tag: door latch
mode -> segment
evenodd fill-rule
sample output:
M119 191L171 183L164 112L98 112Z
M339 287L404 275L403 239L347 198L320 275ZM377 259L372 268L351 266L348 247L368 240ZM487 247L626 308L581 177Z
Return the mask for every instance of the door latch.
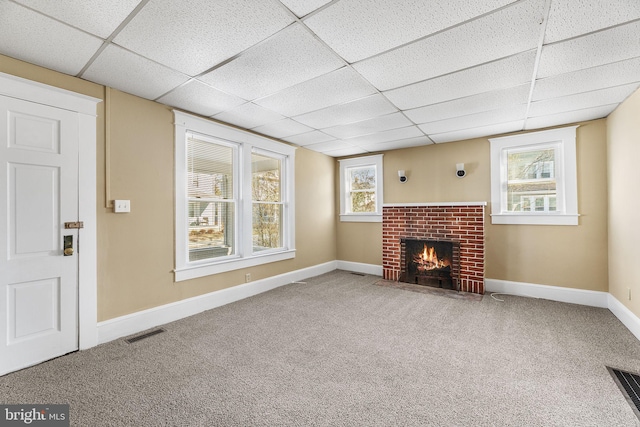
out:
M66 235L68 236L64 236L64 239L63 256L72 256L74 252L73 245L73 235Z
M65 222L64 224L64 228L67 229L80 229L84 228L84 225L82 221L77 221L79 222Z

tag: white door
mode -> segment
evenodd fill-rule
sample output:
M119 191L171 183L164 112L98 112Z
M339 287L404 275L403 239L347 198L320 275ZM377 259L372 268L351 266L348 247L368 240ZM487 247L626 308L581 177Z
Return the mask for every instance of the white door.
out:
M78 349L78 253L65 256L62 249L65 236L72 236L74 253L78 243L78 230L64 228L64 222L78 222L78 114L73 112L0 95L0 369L0 375L35 364L74 351Z

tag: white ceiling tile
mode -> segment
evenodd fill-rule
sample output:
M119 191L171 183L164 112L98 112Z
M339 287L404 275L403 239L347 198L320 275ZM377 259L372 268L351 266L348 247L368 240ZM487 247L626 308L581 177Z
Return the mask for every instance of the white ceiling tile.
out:
M215 119L220 121L238 126L247 129L254 128L269 123L278 121L284 119L285 117L272 111L252 103L246 103L231 109L223 112L214 116Z
M623 85L629 83L636 82L640 82L640 57L613 63L537 80L535 86L532 100L538 100L552 98L615 86Z
M305 148L310 149L314 151L323 152L335 150L349 149L353 149L354 145L345 142L340 140L333 140L335 141L330 141L313 144L307 145L306 144Z
M307 126L297 122L287 117L286 119L264 125L251 129L252 131L277 138L281 138L304 133L314 130Z
M344 65L343 61L299 24L295 24L288 27L264 42L251 48L232 61L198 78L223 91L251 100L271 94L283 89L324 74L337 69Z
M374 93L375 89L348 66L283 90L277 93L255 101L258 104L287 116L294 116L357 99Z
M275 3L266 1L206 0L190 0L187 4L173 0L151 0L115 38L115 42L137 53L192 76L196 75L262 41L290 24L294 18L281 7L273 7Z
M0 53L28 62L72 75L77 75L84 66L102 44L102 40L21 6L7 1L1 1L0 6Z
M515 0L490 0L471 2L467 0L429 1L418 1L388 0L384 1L368 0L341 0L306 20L305 23L343 57L351 63L437 32L513 2Z
M456 117L509 107L527 103L530 89L530 84L525 84L510 88L492 91L440 103L414 109L404 111L405 115L418 124L431 122Z
M106 39L135 8L140 2L140 0L59 0L54 1L48 0L14 0L17 2L25 5L73 26Z
M243 99L220 91L202 83L194 80L174 90L158 99L159 102L199 114L206 116L210 116L235 107L244 103Z
M149 99L155 99L163 94L187 81L188 77L184 75L114 45L109 45L96 59L85 72L82 77L88 80L112 87L125 92Z
M545 116L541 116L527 119L525 129L527 130L567 124L597 119L606 117L620 104L609 104L611 105L606 105L563 113Z
M513 122L505 123L479 127L477 128L451 132L431 135L429 135L432 140L437 143L442 143L476 138L487 137L500 134L518 131L522 131L524 124L524 120L520 120Z
M426 136L419 137L406 139L380 143L361 144L358 146L370 152L386 151L391 150L413 147L419 146L430 145L434 142Z
M398 111L399 110L382 95L378 94L374 94L360 99L342 104L336 105L323 109L294 117L295 120L316 128L328 127L350 123Z
M542 78L597 66L613 62L629 59L640 56L640 42L638 36L640 32L640 21L632 23L555 44L544 46L541 54L537 77Z
M533 102L531 104L529 112L529 117L543 116L577 110L622 102L625 99L639 87L640 83L633 83L626 85L587 92L556 98Z
M490 91L512 87L525 83L530 82L536 55L535 51L530 51L494 62L416 84L388 91L384 93L396 106L402 110L410 109L442 102Z
M286 141L302 146L335 140L335 138L320 131L315 130L313 131L304 133L284 138L282 138Z
M368 153L367 151L359 147L347 147L349 148L344 148L336 150L324 151L319 151L328 156L335 157L340 157L349 156Z
M384 142L419 137L423 137L424 133L415 126L411 126L403 128L395 129L376 133L343 140L354 145L360 145L364 143L371 143Z
M409 126L413 124L410 120L408 120L402 113L398 112L354 123L327 128L322 129L323 132L338 138L350 138L382 131Z
M437 134L481 127L481 126L511 122L525 119L527 104L520 104L520 105L497 110L492 110L460 117L456 117L434 122L423 124L418 126L427 134Z
M528 0L466 24L378 56L354 64L354 68L376 87L380 90L388 90L439 76L536 48L544 3L538 0Z
M584 34L640 18L640 2L633 0L564 0L552 2L545 35L545 43L550 43Z
M297 17L302 17L319 8L330 2L332 0L280 0L283 4L289 8Z

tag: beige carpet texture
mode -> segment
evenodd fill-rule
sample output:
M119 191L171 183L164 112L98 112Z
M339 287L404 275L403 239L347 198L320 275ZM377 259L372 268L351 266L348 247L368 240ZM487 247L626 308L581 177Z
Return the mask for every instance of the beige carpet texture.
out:
M457 298L380 285L380 276L358 275L339 270L280 288L162 326L167 331L130 344L120 339L0 377L0 404L70 404L71 426L81 426L640 426L638 420L605 366L640 373L640 343L608 310L536 299L500 295L501 302L487 295L480 299Z

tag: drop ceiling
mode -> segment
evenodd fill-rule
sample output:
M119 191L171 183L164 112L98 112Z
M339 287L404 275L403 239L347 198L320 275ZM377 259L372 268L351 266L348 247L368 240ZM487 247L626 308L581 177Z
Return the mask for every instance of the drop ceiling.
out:
M640 86L640 0L487 0L471 2L467 0L114 0L0 0L0 53L301 146L336 157L446 142L539 128L605 117Z

